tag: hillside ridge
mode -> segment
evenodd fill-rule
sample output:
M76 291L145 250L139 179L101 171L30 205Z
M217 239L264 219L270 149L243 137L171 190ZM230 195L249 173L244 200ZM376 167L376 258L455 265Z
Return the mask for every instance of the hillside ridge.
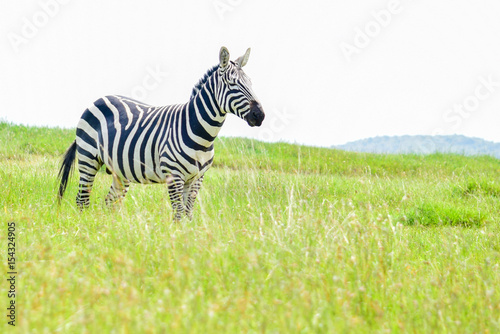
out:
M405 135L401 136L378 136L350 142L342 145L332 146L334 148L341 149L346 151L370 153L407 154L455 153L468 156L479 155L488 155L496 158L500 158L500 143L496 143L479 138L463 136L464 135L441 135L437 136L421 135Z

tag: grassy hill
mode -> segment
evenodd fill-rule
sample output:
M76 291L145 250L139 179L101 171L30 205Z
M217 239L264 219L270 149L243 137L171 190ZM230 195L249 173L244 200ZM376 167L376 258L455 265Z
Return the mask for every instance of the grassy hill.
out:
M460 135L438 135L434 136L424 135L406 135L402 136L381 136L354 141L335 147L347 151L373 153L407 154L411 153L426 154L439 152L444 153L453 153L471 156L488 155L493 157L500 158L500 143L488 141L478 138L473 138Z
M0 179L3 190L0 201L4 231L0 233L0 243L7 249L7 222L16 222L18 277L18 325L23 332L228 332L358 332L500 332L500 216L500 161L490 157L467 157L449 154L415 155L380 155L284 144L269 144L246 139L224 138L217 140L214 167L207 172L192 222L173 223L166 187L159 185L133 185L122 204L109 210L102 203L112 180L106 173L98 173L89 209L81 213L76 208L77 175L73 175L61 207L56 204L57 173L62 153L74 139L74 130L24 127L0 123Z

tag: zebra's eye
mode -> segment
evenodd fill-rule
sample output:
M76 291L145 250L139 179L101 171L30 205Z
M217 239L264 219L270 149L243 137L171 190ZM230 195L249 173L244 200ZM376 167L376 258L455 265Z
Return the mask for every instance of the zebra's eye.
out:
M237 74L235 73L230 73L229 75L229 79L231 82L235 82L238 78Z

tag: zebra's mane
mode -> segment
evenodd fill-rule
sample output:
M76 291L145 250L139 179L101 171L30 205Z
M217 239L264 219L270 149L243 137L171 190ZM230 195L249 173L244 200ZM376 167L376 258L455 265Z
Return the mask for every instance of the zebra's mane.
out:
M193 99L207 81L212 74L219 68L219 63L208 70L206 73L198 82L193 88L190 98L190 100Z

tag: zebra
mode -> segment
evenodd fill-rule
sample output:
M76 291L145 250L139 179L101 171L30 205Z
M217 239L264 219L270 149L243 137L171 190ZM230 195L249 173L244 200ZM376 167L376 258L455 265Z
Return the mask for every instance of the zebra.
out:
M80 211L89 206L89 199L95 176L100 168L104 165L107 173L112 175L113 180L105 201L108 206L123 200L131 183L166 183L175 221L179 221L184 217L192 219L194 202L202 184L205 172L211 167L214 157L214 142L228 114L233 114L244 120L252 127L261 125L265 117L261 104L254 94L251 81L242 68L247 64L250 53L250 47L243 56L231 61L227 47L221 47L219 54L219 63L208 70L194 87L190 99L187 103L160 107L149 105L127 97L117 95L105 96L97 100L83 112L76 129L76 138L64 154L58 176L60 183L58 194L58 203L62 199L78 153L79 184L76 203Z

